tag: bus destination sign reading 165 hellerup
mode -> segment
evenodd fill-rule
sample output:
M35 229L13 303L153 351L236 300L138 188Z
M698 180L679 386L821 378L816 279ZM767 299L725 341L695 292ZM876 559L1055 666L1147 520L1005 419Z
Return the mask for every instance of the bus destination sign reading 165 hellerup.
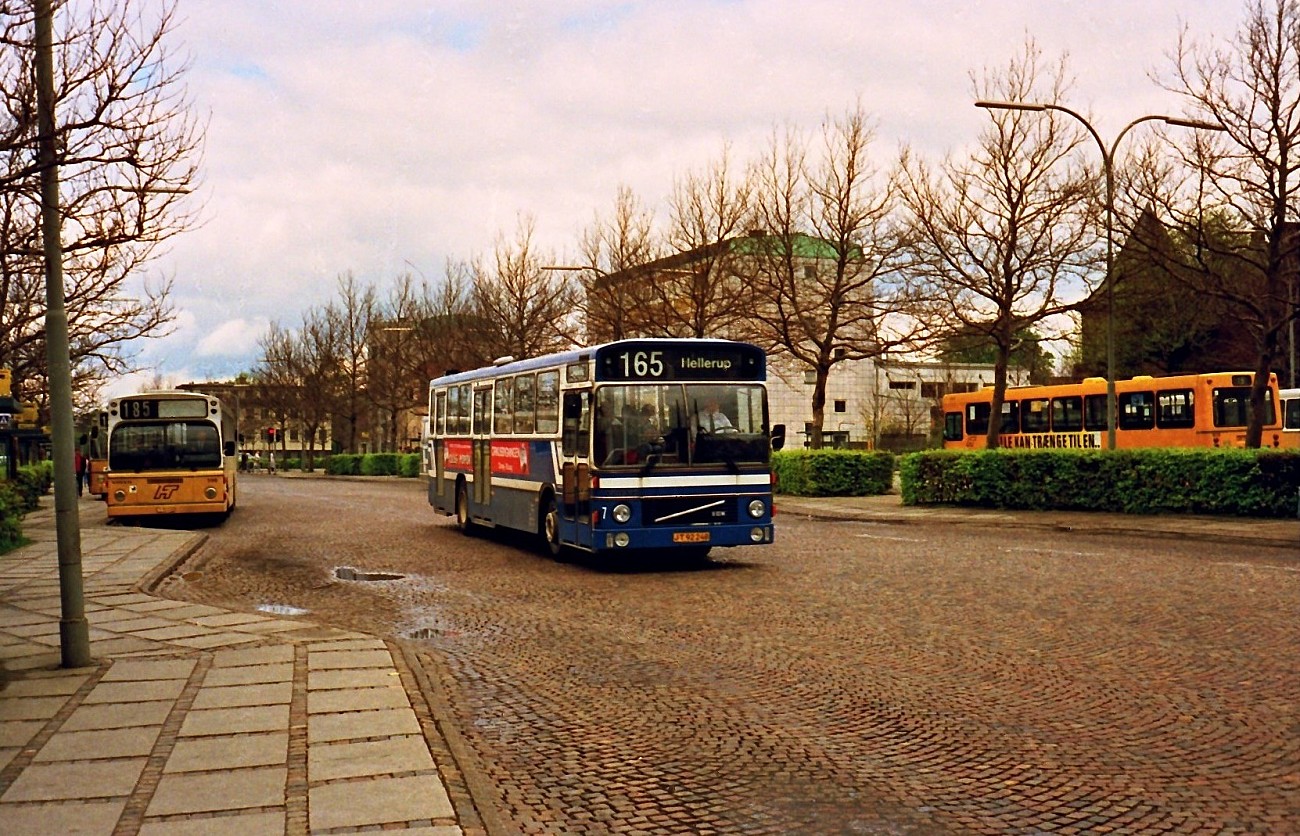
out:
M600 354L597 365L599 379L612 381L753 380L761 376L763 357L761 350L746 345L724 346L699 346L647 343L622 343L615 348Z

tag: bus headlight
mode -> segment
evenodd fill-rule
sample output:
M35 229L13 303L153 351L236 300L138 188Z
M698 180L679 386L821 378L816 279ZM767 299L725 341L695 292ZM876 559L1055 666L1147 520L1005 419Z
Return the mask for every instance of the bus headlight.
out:
M632 515L631 508L625 504L618 504L611 510L611 515L615 521L621 524L626 523L630 520Z
M762 517L766 510L766 504L760 499L753 499L748 503L747 510L749 515L753 518L757 519Z
M119 489L114 492L114 500L119 503L124 502L126 497L125 491Z
M204 492L205 497L210 500L214 500L217 496L217 489L213 486L208 486Z
M759 543L763 541L765 534L763 528L753 528L750 532L750 538L752 542Z
M625 532L619 532L614 535L614 545L621 548L627 547L630 541L629 535Z

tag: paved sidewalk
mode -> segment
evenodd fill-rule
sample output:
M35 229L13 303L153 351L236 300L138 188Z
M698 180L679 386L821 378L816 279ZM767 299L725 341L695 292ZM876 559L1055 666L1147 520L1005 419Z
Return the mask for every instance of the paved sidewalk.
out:
M782 514L799 515L818 519L910 524L964 525L1031 530L1071 531L1148 538L1152 537L1194 539L1199 541L1251 543L1263 546L1295 547L1300 558L1300 517L1269 519L1188 515L1132 515L1108 513L1053 511L1016 511L946 506L904 506L897 494L862 497L829 497L811 498L779 495L775 498L778 528Z
M57 552L50 499L24 520L24 533L36 542L0 557L0 831L8 835L63 833L171 834L344 832L387 825L442 836L463 833L403 683L404 672L383 640L278 614L254 615L157 598L139 591L202 543L202 534L103 525L100 503L82 499L83 576L94 666L60 670Z

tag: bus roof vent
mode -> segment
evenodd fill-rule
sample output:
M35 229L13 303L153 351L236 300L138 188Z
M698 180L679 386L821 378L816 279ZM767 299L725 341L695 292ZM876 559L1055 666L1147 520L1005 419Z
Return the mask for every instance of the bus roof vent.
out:
M1135 381L1145 381L1154 380L1153 376L1149 375L1134 375L1131 379Z
M512 355L504 355L493 360L493 366L501 366L515 361L516 358Z
M1083 382L1086 383L1106 383L1105 378L1099 377L1086 377Z

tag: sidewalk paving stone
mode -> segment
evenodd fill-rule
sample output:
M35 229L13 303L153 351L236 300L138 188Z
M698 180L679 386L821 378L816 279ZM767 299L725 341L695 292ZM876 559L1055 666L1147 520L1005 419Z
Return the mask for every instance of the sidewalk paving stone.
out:
M387 709L311 715L308 721L308 744L420 733L420 725L413 711L408 709Z
M52 834L81 834L110 836L114 831L121 817L126 803L124 799L104 802L55 804L0 804L0 815L3 819L6 836L48 836Z
M292 683L289 682L213 687L202 687L190 708L194 709L225 708L286 704L290 703L292 695Z
M97 730L141 726L162 725L174 704L170 701L156 701L121 704L107 704L78 707L61 726L61 730L68 731Z
M0 810L5 802L14 802L65 799L69 800L122 797L130 795L146 763L145 757L97 761L59 762L35 762L28 766L0 798Z
M308 748L308 778L313 784L336 779L385 775L418 770L434 770L434 764L423 736L416 734L375 741L332 743Z
M412 776L398 778L330 784L312 787L310 791L310 824L313 829L323 829L364 826L369 823L386 823L453 818L454 810L440 781L434 776Z
M204 681L205 687L246 684L285 682L291 681L293 677L293 663L280 663L227 667L214 667L209 670Z
M267 807L284 804L286 773L285 767L258 767L199 773L169 773L162 776L146 812L146 816L155 816Z
M123 758L138 756L148 756L152 751L162 729L160 725L88 731L59 731L52 735L34 758L34 762L53 761L73 761L82 759Z
M192 710L187 713L179 731L180 737L188 737L274 731L288 727L289 705L265 706Z
M246 767L286 765L288 753L288 732L274 731L265 733L182 739L178 740L164 768L164 772L187 772Z
M282 812L259 812L197 818L174 819L161 821L145 821L137 836L210 836L214 833L229 833L241 836L282 836L286 832L285 825L286 815Z

